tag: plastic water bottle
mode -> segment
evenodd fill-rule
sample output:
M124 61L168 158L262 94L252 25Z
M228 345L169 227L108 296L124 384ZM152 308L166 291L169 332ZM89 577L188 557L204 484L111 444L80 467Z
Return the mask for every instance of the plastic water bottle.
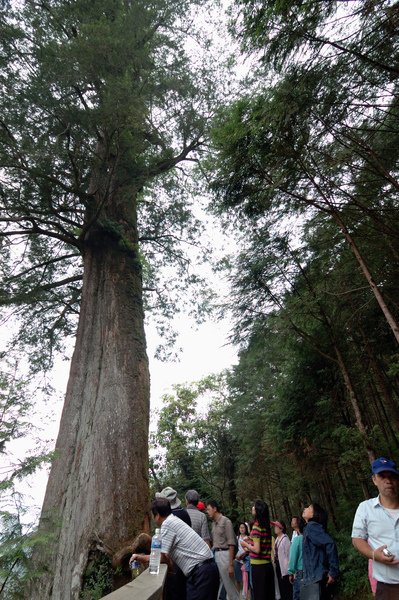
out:
M151 551L149 565L149 573L151 574L158 575L159 573L161 554L161 545L162 547L160 529L156 529L153 538L152 536Z
M130 565L132 578L133 579L140 575L140 563L138 560L134 560Z

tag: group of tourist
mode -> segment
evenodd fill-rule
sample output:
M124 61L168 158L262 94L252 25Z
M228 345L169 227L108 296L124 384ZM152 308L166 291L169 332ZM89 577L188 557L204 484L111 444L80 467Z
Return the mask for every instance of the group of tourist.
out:
M256 500L252 508L252 524L240 523L237 537L230 520L222 514L219 504L213 499L206 504L206 511L213 524L210 533L206 515L199 507L199 495L194 489L186 492L186 508L182 508L175 490L169 487L157 493L151 507L154 520L162 535L162 562L169 564L164 600L217 600L221 598L237 600L241 597L253 600L330 600L334 593L334 585L339 573L338 556L335 543L327 531L327 512L315 502L304 508L301 517L294 516L291 521L292 539L288 538L285 523L281 520L270 520L268 505L261 499ZM399 600L399 473L394 462L383 457L372 462L372 479L379 492L378 497L361 503L356 513L352 533L353 544L358 551L372 561L372 572L376 600ZM130 560L138 559L145 565L150 556L133 554Z
M263 500L256 500L252 510L254 520L249 538L241 544L250 556L250 587L252 600L315 600L331 598L334 583L339 573L337 553L335 543L326 531L327 513L316 503L311 504L304 509L302 517L292 517L291 524L293 531L292 542L288 537L285 523L280 520L270 521L268 506Z

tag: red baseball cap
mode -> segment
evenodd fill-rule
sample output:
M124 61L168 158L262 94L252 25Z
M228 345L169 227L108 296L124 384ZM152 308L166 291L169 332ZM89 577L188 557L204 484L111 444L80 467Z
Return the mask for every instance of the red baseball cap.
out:
M284 529L283 524L282 526L281 522L277 521L270 521L270 523L272 526L276 526L282 530Z

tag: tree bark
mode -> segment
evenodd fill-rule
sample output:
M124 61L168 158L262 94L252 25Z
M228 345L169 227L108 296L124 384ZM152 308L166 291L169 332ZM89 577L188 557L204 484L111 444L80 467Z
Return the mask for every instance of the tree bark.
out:
M322 477L320 481L321 485L321 490L323 491L326 504L328 512L333 522L335 529L339 530L338 521L335 512L334 508L337 504L332 497L332 493L331 492L332 488L331 483L331 473L324 472Z
M362 414L355 391L353 387L350 375L340 350L335 344L334 348L337 360L344 382L353 411L354 414L356 427L362 437L367 453L368 457L371 463L376 457L375 452L373 448L363 421Z
M361 331L366 351L370 361L371 370L374 375L377 382L378 390L382 396L382 400L388 408L388 410L391 414L393 424L394 423L399 423L399 407L395 401L389 388L389 383L386 379L384 374L382 371L377 359L372 350L364 332ZM391 420L386 419L387 423L391 424Z
M75 350L72 359L69 379L56 447L56 456L51 469L41 516L40 529L55 536L45 552L41 549L35 554L46 571L39 579L33 582L27 597L31 600L78 600L86 567L93 551L112 555L139 532L148 528L148 435L149 413L149 373L143 319L141 270L138 256L135 196L127 203L123 193L119 200L111 190L110 207L102 224L99 220L88 228L83 245L84 276L82 298Z

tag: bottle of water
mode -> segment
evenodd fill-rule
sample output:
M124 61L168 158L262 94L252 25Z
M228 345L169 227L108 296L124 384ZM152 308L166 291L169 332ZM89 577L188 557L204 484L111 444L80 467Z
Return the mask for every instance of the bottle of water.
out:
M140 575L140 562L137 560L135 560L130 564L132 579L134 579Z
M156 529L153 538L152 536L151 551L149 565L149 573L151 574L158 575L159 573L161 554L161 538L160 529Z

